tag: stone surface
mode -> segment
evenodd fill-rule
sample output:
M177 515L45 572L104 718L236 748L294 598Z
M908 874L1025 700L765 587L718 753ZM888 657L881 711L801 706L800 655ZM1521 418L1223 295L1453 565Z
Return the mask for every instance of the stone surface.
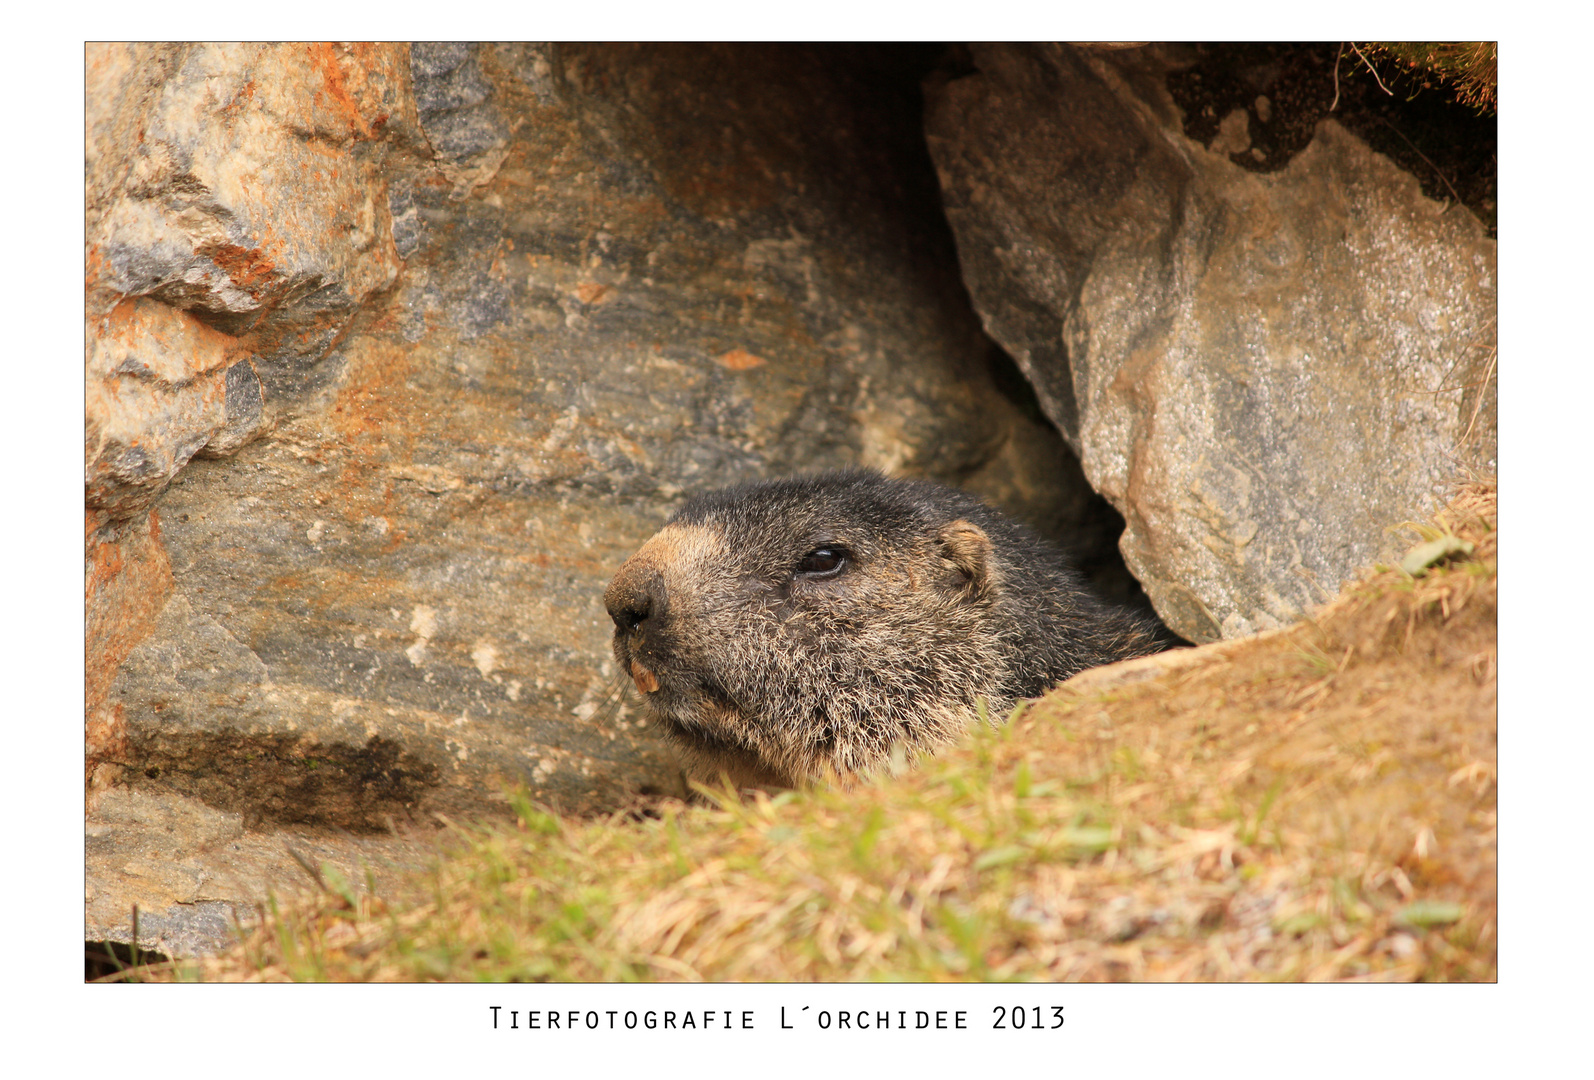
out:
M89 649L98 696L91 829L115 829L121 851L160 840L157 824L105 819L105 799L138 795L221 814L244 838L189 843L143 877L91 861L90 882L108 896L90 924L109 933L147 879L142 910L203 920L195 904L255 897L262 873L208 892L191 883L201 871L217 879L245 840L281 861L284 843L316 843L350 861L391 831L504 810L511 786L570 813L605 811L685 789L674 757L617 693L602 588L686 492L761 476L857 463L963 483L1054 533L1079 531L1090 494L1060 437L1002 376L963 290L918 129L916 77L891 50L799 47L448 45L343 53L342 88L387 112L317 135L312 113L280 126L262 120L227 145L245 163L293 155L300 135L325 151L343 218L322 216L304 185L211 212L217 191L257 192L247 170L185 166L209 195L174 180L149 199L106 181L91 189L91 293L104 296L90 334L90 490L93 611L116 610ZM104 51L130 105L91 125L101 158L129 157L127 109L187 135L185 162L233 128L220 103L276 102L267 119L336 97L322 70L285 48ZM272 273L241 282L193 237L241 219L266 236L306 222L303 240L272 251ZM138 378L155 388L136 400L123 387Z
M119 769L113 762L127 758L128 749L125 716L109 701L110 688L122 663L153 628L173 588L169 558L161 539L158 514L150 511L132 522L104 526L91 532L85 547L85 780L110 782Z
M85 833L85 941L132 941L134 904L138 905L138 943L171 957L189 957L218 950L233 941L237 927L256 921L256 904L271 896L284 903L304 898L330 883L323 864L329 864L345 884L358 891L392 889L398 873L426 866L438 850L429 834L359 836L314 829L269 833L247 829L241 816L171 792L116 786L101 793ZM323 874L319 885L305 864Z
M989 332L1019 361L1046 411L1079 453L1087 476L1127 519L1122 553L1169 626L1198 643L1276 626L1320 602L1358 567L1392 556L1383 528L1424 514L1441 485L1467 466L1493 468L1495 245L1470 213L1423 197L1416 181L1329 119L1297 154L1258 173L1235 162L1249 150L1249 112L1239 109L1214 126L1209 144L1187 138L1166 82L1183 64L1177 49L1084 52L1060 46L974 46L973 73L935 82L929 95L926 126L967 283Z
M86 469L90 506L121 517L144 507L201 447L219 454L237 449L273 415L293 412L335 375L320 362L367 297L391 284L399 268L380 170L387 149L417 131L403 48L393 46L269 45L110 45L87 49L86 184L86 284L89 347Z
M150 625L170 591L169 562L151 508L170 482L197 455L219 457L234 453L278 421L314 404L338 373L327 353L365 300L391 284L399 269L380 170L390 145L421 145L403 50L395 46L90 44L85 51L85 403L87 772L110 769L127 746L124 714L105 695L115 671Z

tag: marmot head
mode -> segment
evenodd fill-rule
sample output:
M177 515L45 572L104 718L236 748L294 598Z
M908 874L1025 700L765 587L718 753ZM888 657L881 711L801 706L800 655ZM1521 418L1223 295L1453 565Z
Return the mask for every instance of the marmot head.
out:
M693 497L619 570L604 597L615 626L615 658L644 695L651 711L685 753L690 773L709 781L725 773L735 785L788 786L806 779L868 772L889 761L895 743L911 756L957 737L974 720L981 697L999 709L1007 645L997 605L1003 574L987 530L992 515L974 498L948 488L856 471L742 485Z

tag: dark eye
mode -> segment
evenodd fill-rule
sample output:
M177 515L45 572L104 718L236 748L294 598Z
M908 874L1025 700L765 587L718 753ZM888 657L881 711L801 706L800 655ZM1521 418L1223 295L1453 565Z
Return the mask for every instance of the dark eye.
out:
M830 546L816 548L797 563L796 571L800 574L818 577L829 577L839 573L846 563L847 553L843 548Z

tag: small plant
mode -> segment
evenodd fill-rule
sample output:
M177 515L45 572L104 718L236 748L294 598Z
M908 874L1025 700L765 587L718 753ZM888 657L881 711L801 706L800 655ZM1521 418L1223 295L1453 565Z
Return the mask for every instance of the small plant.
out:
M1371 48L1410 69L1424 71L1453 88L1456 100L1481 112L1497 112L1497 42L1379 42L1371 44Z

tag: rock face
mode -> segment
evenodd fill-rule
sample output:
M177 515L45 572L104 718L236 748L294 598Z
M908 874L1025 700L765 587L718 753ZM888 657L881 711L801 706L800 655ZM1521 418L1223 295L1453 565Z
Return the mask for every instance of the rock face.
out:
M224 456L244 444L273 415L291 410L332 380L336 366L315 370L367 296L390 285L400 268L378 174L386 150L399 130L414 132L414 109L403 93L402 51L393 47L98 46L88 52L91 107L87 123L88 462L88 506L120 518L146 506L197 451Z
M1331 120L1322 121L1306 147L1268 173L1242 168L1251 117L1273 109L1266 96L1222 119L1208 145L1186 137L1166 80L1187 65L1176 50L1153 48L1107 53L1056 46L975 46L974 73L935 84L927 102L927 132L967 282L987 329L1019 362L1049 416L1080 455L1086 475L1127 519L1122 553L1169 626L1195 642L1237 635L1296 619L1359 567L1389 556L1383 527L1424 514L1439 486L1468 465L1492 466L1494 455L1495 246L1474 216L1423 196L1416 181Z
M1004 393L960 281L917 128L916 76L891 70L903 54L844 49L417 45L352 49L296 46L90 47L88 70L88 766L91 776L90 938L127 938L131 902L175 953L214 943L215 907L282 887L284 843L343 865L422 857L387 832L438 813L473 816L501 807L511 784L567 811L598 811L685 788L671 753L616 695L601 591L614 570L688 491L760 476L860 463L964 484L1055 533L1077 522L1087 494L1056 431Z
M106 695L112 675L168 597L171 568L151 506L195 454L233 454L277 418L292 415L330 385L339 368L325 356L366 298L391 284L400 269L379 179L380 160L400 132L418 133L404 87L403 52L392 47L93 45L86 51L86 324L87 696L90 769L126 751L126 724Z

